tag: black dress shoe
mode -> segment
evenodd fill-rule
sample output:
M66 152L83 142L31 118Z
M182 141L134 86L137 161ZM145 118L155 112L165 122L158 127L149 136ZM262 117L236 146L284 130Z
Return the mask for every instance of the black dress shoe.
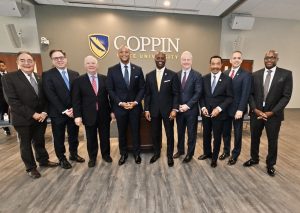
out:
M175 164L174 163L173 157L168 157L168 166L171 167Z
M178 152L174 154L173 156L174 160L176 158L178 158L182 155L184 155L184 153Z
M153 155L151 159L150 160L150 164L151 164L157 161L160 157L160 155Z
M28 171L27 172L28 175L34 179L40 178L41 176L41 174L36 170L38 169L34 168Z
M89 168L95 167L96 164L96 160L89 160L88 165Z
M127 153L123 155L122 154L119 160L118 165L123 165L126 161L127 157L128 159L128 154Z
M274 167L269 167L271 168L267 168L267 172L269 176L274 177L275 175L276 170L275 169Z
M136 164L140 164L141 163L141 159L140 155L134 155L135 162Z
M217 161L213 160L212 159L211 166L213 168L217 167Z
M59 163L51 162L52 161L48 161L44 163L40 163L40 165L39 163L40 167L56 167L60 164Z
M259 163L259 161L255 161L251 159L247 161L242 165L245 167L250 167L254 165Z
M73 155L70 155L69 160L81 163L85 162L85 159L81 157L77 154Z
M68 159L63 158L65 159L60 160L59 165L61 168L66 169L71 169L72 167L72 165L66 160Z
M235 158L231 157L228 162L228 165L232 165L236 164L237 160L237 158Z
M226 153L222 153L219 157L219 160L224 160L228 157L230 156L230 155Z
M212 155L208 155L202 154L204 155L200 155L198 158L198 160L204 160L212 157L210 156Z
M112 161L112 160L111 156L107 155L109 156L103 156L102 159L108 163L111 163Z
M191 161L193 157L192 155L186 155L183 161L183 163L187 163Z

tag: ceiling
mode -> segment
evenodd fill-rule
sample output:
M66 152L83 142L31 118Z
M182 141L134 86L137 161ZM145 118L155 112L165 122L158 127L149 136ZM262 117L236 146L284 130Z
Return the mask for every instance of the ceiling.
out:
M262 17L288 19L300 20L300 0L169 0L170 4L168 7L163 4L168 0L35 0L33 1L39 4L58 5L86 7L103 8L127 10L158 12L189 14L198 15L219 16L223 16L233 12L234 13L252 14L255 17Z

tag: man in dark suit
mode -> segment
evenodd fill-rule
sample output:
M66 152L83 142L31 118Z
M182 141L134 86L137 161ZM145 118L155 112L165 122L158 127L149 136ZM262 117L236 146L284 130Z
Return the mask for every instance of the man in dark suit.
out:
M218 159L223 160L230 156L231 138L232 124L234 131L234 147L230 158L227 165L234 165L239 157L241 150L242 142L242 138L243 122L245 113L247 113L247 107L250 93L251 89L251 74L240 67L243 60L242 57L242 53L239 51L234 51L230 60L232 66L230 70L226 70L224 73L229 76L232 80L233 88L233 93L234 97L233 101L228 109L229 118L225 121L223 133L224 150Z
M278 54L275 50L269 50L265 55L264 60L265 68L253 73L252 85L252 89L250 97L250 116L251 138L251 159L245 162L243 166L249 167L259 163L259 152L260 138L265 127L268 140L268 154L266 160L267 168L267 172L270 176L274 176L276 171L274 167L277 159L278 139L281 123L284 119L284 110L290 99L292 94L293 82L292 72L290 71L276 66L279 59Z
M181 56L181 62L182 70L177 73L178 78L181 83L180 91L179 96L179 111L176 116L177 130L178 136L177 153L172 158L178 158L185 153L184 142L185 144L185 133L187 128L188 140L188 146L187 153L183 161L185 164L191 161L193 157L195 149L197 133L198 122L199 108L198 102L202 92L202 78L201 74L196 71L192 69L192 55L189 51L184 51Z
M145 116L147 120L151 122L151 131L153 146L154 154L149 163L154 163L160 156L162 140L162 121L163 121L166 133L167 141L167 152L168 164L171 168L174 164L173 158L174 144L174 120L176 116L179 106L179 90L180 84L176 73L170 70L165 67L166 60L166 56L163 52L158 52L155 56L156 69L152 71L146 75L146 81L145 104Z
M219 56L212 56L210 59L210 66L211 72L203 77L203 96L200 101L201 111L203 126L203 148L204 154L198 157L199 160L203 160L208 158L212 158L211 167L215 168L217 165L217 161L219 153L221 142L221 138L224 125L224 121L228 118L228 114L227 110L233 99L232 83L230 77L221 72L222 62L222 58ZM213 133L213 152L211 147L212 131Z
M122 46L118 51L118 55L120 59L120 63L113 66L108 69L107 80L107 89L109 93L110 98L112 101L112 110L116 117L119 135L119 148L121 157L120 158L118 164L121 165L125 163L128 156L127 145L127 136L126 136L129 124L131 128L132 141L133 147L133 153L136 163L139 164L141 163L140 151L140 119L142 111L142 106L141 102L144 96L144 92L145 82L143 73L142 68L134 64L130 63L130 49L126 46Z
M6 67L6 65L4 61L0 60L0 120L3 120L4 118L4 116L5 112L8 116L8 105L5 99L3 92L1 80L4 75L7 74ZM3 129L6 135L11 135L9 127L3 127Z
M4 92L7 99L7 101L11 108L12 119L12 123L18 134L20 141L20 147L21 157L25 165L28 175L34 178L38 178L42 175L37 170L36 159L39 163L40 166L53 167L57 166L59 164L48 161L49 156L45 148L45 140L44 136L47 124L46 119L47 115L46 110L46 102L44 96L40 78L33 72L34 70L35 62L31 53L27 52L19 52L17 55L17 64L20 70L10 73L3 76L2 80ZM35 159L33 153L31 144L33 146L35 153Z
M75 120L76 125L80 126L82 122L85 126L86 135L87 139L87 147L89 158L88 167L95 167L98 151L98 143L97 132L99 133L101 154L104 161L108 162L112 162L112 158L110 156L110 112L111 112L109 103L108 94L105 83L106 77L103 75L97 73L98 66L98 62L96 58L92 56L87 56L84 60L84 66L87 73L81 76L74 81L72 90L72 94L73 112Z
M61 50L51 50L49 55L52 61L54 67L43 74L43 86L46 96L48 100L48 106L49 116L51 120L52 131L54 140L55 152L59 160L61 168L68 169L72 168L72 166L66 158L65 155L66 150L64 145L65 137L65 129L67 128L68 135L69 149L70 155L69 159L73 161L81 163L85 161L83 158L78 155L78 135L79 127L75 124L73 116L73 111L71 99L71 88L74 80L79 76L78 72L73 71L67 68L67 62L66 53Z

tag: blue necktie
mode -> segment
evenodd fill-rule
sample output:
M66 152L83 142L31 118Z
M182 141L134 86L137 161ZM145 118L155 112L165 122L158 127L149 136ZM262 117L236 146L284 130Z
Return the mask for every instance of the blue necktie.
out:
M217 82L216 81L216 75L213 75L213 79L214 77L212 84L211 89L212 95L215 89L216 85Z
M126 65L123 67L125 68L124 79L127 86L128 89L129 87L129 83L130 85L129 79L129 75L128 66Z
M65 83L69 91L70 89L69 80L68 79L66 75L67 75L66 72L67 71L62 71L62 76Z

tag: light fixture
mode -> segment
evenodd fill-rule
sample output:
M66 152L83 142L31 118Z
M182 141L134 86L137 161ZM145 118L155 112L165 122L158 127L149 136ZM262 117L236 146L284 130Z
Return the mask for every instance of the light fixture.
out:
M167 1L164 1L163 5L164 3L164 6L168 7L172 4L171 3L169 0L165 0Z

